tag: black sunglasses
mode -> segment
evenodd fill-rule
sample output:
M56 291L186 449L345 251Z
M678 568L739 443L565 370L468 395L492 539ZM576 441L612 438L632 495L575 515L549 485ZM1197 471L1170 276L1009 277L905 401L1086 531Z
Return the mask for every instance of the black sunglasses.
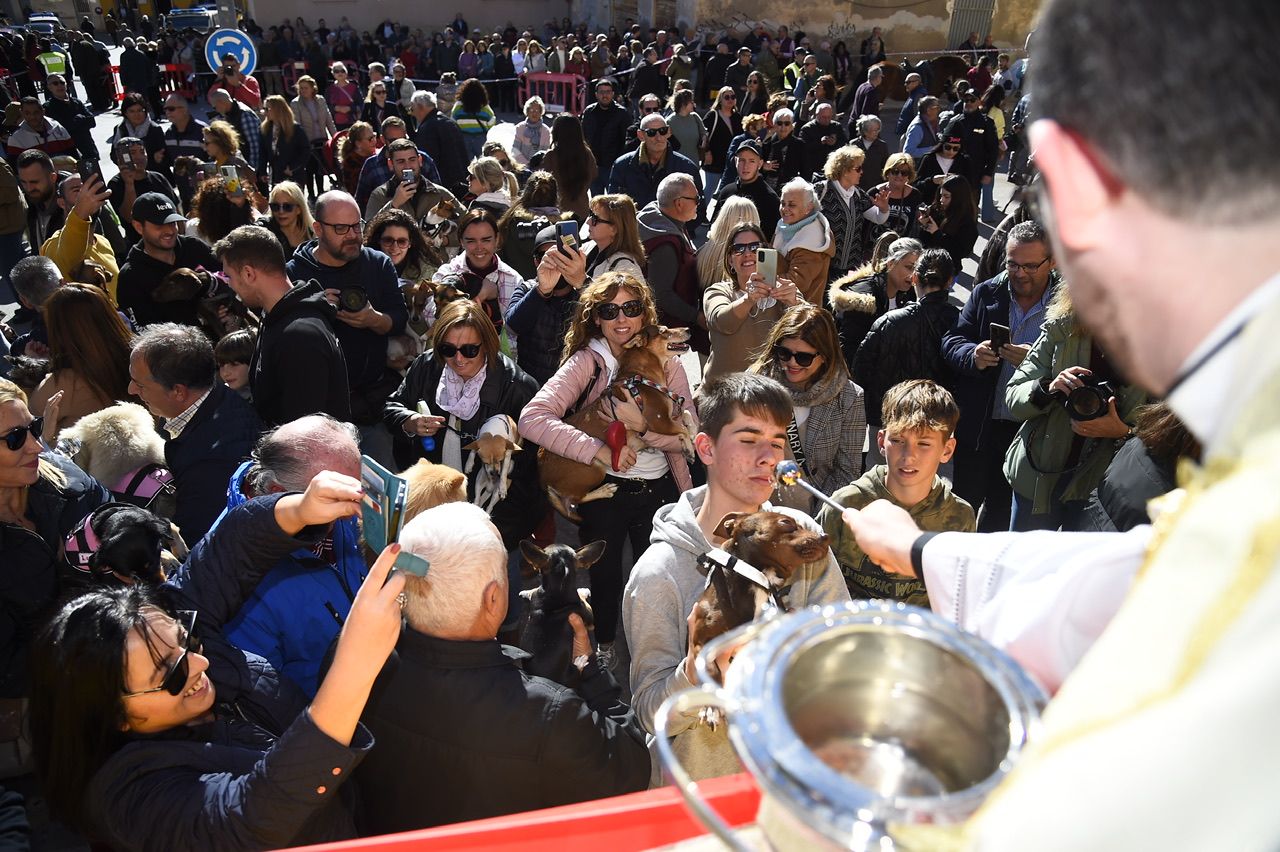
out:
M450 359L461 353L463 357L470 359L478 356L482 349L482 345L474 343L466 344L459 346L446 342L442 342L436 347L436 351L445 359Z
M906 170L898 169L894 169L887 172L888 175L901 176L911 178L911 172Z
M36 417L26 426L18 426L4 435L5 446L11 451L18 451L25 445L28 433L40 442L44 421L44 417Z
M755 251L762 247L763 243L759 241L755 241L747 243L736 243L732 245L730 249L732 254L739 255Z
M652 138L659 135L666 137L670 133L670 129L667 125L661 127L645 129L642 131L647 137Z
M597 305L595 311L598 318L608 321L616 319L620 312L628 318L635 318L641 316L644 312L644 303L639 300L630 300L620 305L610 302Z
M654 106L647 106L642 108L642 112L645 114L651 114L656 113L660 111L660 107Z
M611 220L605 219L593 212L588 215L587 219L588 223L593 225L602 224L612 225L614 224Z
M786 363L794 359L798 366L803 367L807 367L811 365L819 353L797 352L790 349L780 344L775 344L772 351L775 358L782 363Z
M957 151L961 149L961 145L957 144L946 144L942 146L942 150Z
M272 212L283 212L290 213L295 210L295 204L291 202L269 202L269 207Z
M159 686L148 689L123 693L124 697L143 695L164 691L175 697L182 693L189 677L189 652L202 653L202 642L192 635L197 614L195 611L179 611L179 629L178 646L183 650Z

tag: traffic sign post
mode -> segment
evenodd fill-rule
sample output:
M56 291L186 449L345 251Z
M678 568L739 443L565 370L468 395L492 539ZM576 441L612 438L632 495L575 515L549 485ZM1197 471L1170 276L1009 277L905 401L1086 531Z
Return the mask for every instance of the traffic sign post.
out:
M205 57L211 70L217 71L221 65L223 56L229 53L233 55L239 60L242 74L250 75L256 67L257 57L256 48L248 35L236 29L219 29L208 35L205 46Z

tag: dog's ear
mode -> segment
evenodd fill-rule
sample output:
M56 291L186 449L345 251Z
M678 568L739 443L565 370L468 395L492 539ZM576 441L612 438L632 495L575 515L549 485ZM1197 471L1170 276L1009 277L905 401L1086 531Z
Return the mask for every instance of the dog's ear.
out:
M597 562L603 555L607 546L605 540L598 540L587 545L578 550L575 555L578 562L578 567L584 569L589 567Z
M725 515L720 521L713 534L725 538L732 538L734 534L739 521L751 513L741 512L733 512Z
M525 539L520 541L520 550L524 559L539 573L547 567L549 561L546 553L536 545L532 539Z
M478 450L479 446L478 439L462 446L461 449L466 450Z
M520 452L522 449L521 444L515 443L508 439L506 439L506 442L509 452Z

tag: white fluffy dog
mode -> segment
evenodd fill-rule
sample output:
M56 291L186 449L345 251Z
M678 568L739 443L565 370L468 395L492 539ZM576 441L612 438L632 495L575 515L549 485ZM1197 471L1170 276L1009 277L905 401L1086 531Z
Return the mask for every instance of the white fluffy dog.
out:
M107 408L85 416L59 433L59 445L81 469L108 488L114 488L124 476L147 464L165 464L164 439L156 430L154 418L146 408L134 403L118 403Z

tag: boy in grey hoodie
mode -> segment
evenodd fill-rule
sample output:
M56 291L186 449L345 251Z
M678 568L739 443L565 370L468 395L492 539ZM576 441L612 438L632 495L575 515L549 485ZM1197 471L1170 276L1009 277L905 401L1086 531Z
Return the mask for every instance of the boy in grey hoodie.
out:
M806 527L817 530L817 523L801 512L767 504L774 487L774 466L786 456L786 427L792 416L791 396L779 382L759 375L732 373L703 385L696 400L703 426L693 443L707 470L707 485L685 492L676 503L662 507L655 516L651 544L633 567L623 598L623 617L630 654L633 706L644 727L652 734L657 707L670 695L694 684L694 669L688 646L688 618L705 585L705 576L695 564L698 557L725 541L712 533L726 513L770 509L791 515ZM713 730L692 713L670 724L676 756L696 780L742 771L722 724ZM785 597L792 610L850 599L834 557L828 552L825 560L809 563L796 573Z

